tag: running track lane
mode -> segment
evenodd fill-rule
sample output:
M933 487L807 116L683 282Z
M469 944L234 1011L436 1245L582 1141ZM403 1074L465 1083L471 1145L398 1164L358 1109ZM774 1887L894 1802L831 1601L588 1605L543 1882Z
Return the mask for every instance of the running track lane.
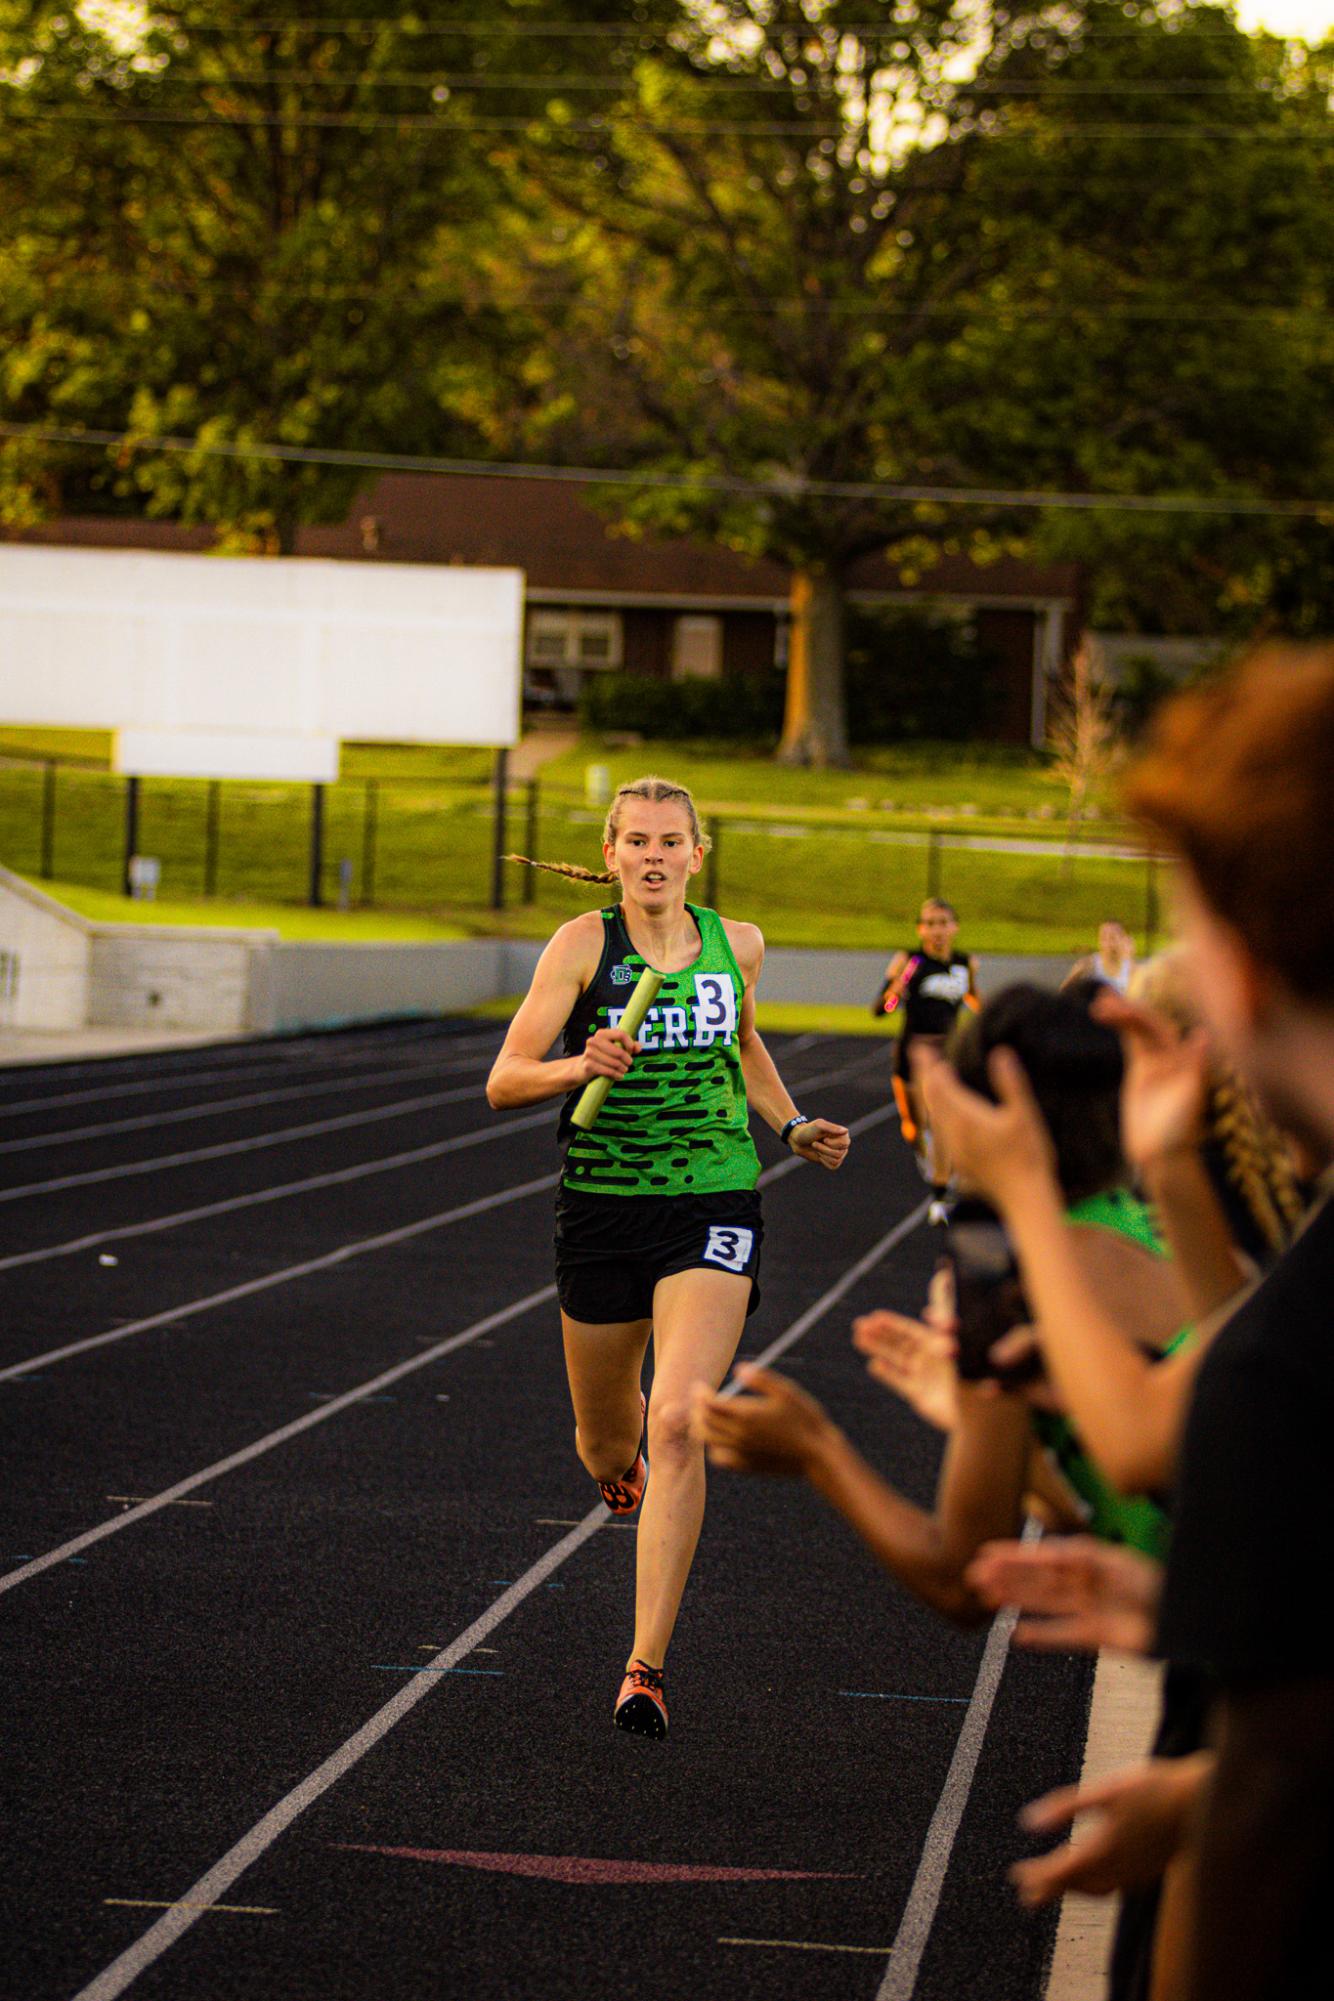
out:
M734 1495L740 1495L740 1499L736 1502L736 1510L743 1517L746 1522L746 1530L750 1535L754 1535L754 1525L756 1525L756 1517L762 1513L762 1498L753 1491L750 1493L744 1493L744 1486L747 1483L734 1483ZM472 1695L473 1692L477 1695L486 1695L492 1686L491 1682L481 1676L476 1683L461 1683L457 1680L450 1684L450 1688L455 1701L466 1695ZM726 1989L716 1989L716 1991L726 1991L726 1993L742 1993L742 1991L750 1991L746 1982L746 1975L742 1975L739 1971L728 1971ZM549 1620L550 1614L561 1606L559 1599L546 1599L546 1596L538 1600L535 1594L527 1610L531 1612L534 1607L539 1607ZM767 1973L764 1976L764 1987L755 1991L764 1991L764 1993L778 1993L782 1988L782 1984L786 1978L778 1973ZM624 1539L624 1531L618 1535L612 1535L612 1537L604 1537L596 1547L600 1548L604 1542L617 1551L623 1558L628 1548L628 1539ZM611 1748L602 1741L605 1737L612 1737L611 1731L601 1731L598 1741L603 1752L609 1749L615 1749L618 1751L624 1749L618 1740ZM233 1951L239 1951L244 1954L244 1946L239 1940L237 1946L232 1948L232 1942L228 1936L228 1941L219 1947L224 1953L228 1953L228 1958ZM934 1715L930 1709L926 1709L926 1711L906 1711L906 1716L911 1723L916 1723L919 1717L926 1717L926 1715ZM136 1883L136 1885L125 1885L111 1885L117 1889L138 1889L138 1891L147 1891L155 1886L147 1883ZM255 1985L248 1985L245 1991L262 1991L266 1977L263 1973L257 1973ZM706 1835L706 1829L700 1829L700 1826L695 1829L682 1829L682 1833L688 1833L691 1837L697 1841ZM624 1613L624 1580L618 1589L618 1593L616 1593L616 1601L618 1601L618 1613ZM947 1708L944 1712L944 1717L950 1721L950 1727L954 1728L958 1722L958 1716L955 1711L951 1711ZM401 1839L406 1835L412 1835L415 1829L386 1829L386 1833L398 1833ZM582 1843L582 1850L585 1853L600 1853L600 1849L593 1844L591 1848L587 1840ZM288 1985L281 1991L292 1991L293 1994L297 1991L302 1991L302 1987L288 1981ZM802 1993L813 1993L825 1991L824 1987L802 1987ZM369 1911L364 1911L364 1916L361 1920L374 1926L374 1918ZM725 1960L729 1953L732 1953L732 1957L736 1957L736 1953L743 1950L739 1947L728 1947L728 1953L721 1953ZM679 1749L686 1758L690 1753L690 1746L686 1740L686 1744L681 1747L674 1747L674 1749ZM264 1955L273 1948L265 1942L264 1945L258 1945L258 1951ZM774 1961L774 1953L782 1954L780 1947L773 1947L770 1950L770 1966ZM225 1917L218 1917L215 1921L225 1929L227 1924L231 1922ZM806 1979L818 1979L818 1975L808 1967L808 1971L806 1971ZM428 1895L436 1896L436 1887L433 1885L426 1885L426 1891L428 1891ZM668 1852L680 1856L680 1837L678 1837L678 1846ZM348 1991L357 1991L363 1995L369 1990L363 1985L357 1989L348 1989ZM192 1993L206 1993L206 1987L192 1987ZM725 1510L728 1503L728 1497L726 1497L726 1493L722 1493L722 1506ZM759 1947L753 1951L758 1951L758 1957L764 1960L764 1947ZM413 1988L408 1986L408 1989L399 1989L405 1993L409 1991L425 1991L420 1987ZM734 1559L731 1560L728 1569L728 1575L734 1574ZM474 1840L467 1844L473 1847L479 1847L485 1843ZM459 1845L454 1841L449 1841L445 1844L443 1840L441 1845ZM739 1773L735 1777L744 1783L744 1775ZM796 1163L784 1163L784 1167L796 1167ZM741 1931L747 1927L738 1926L733 1928L737 1931ZM961 1993L967 1989L954 1989L953 1993ZM452 1705L447 1705L442 1713L447 1713ZM720 1483L721 1488L725 1490L728 1483ZM956 1697L949 1696L947 1701L956 1701ZM598 1709L602 1709L602 1701L598 1701ZM794 1957L810 1957L810 1955L794 1955ZM743 1856L737 1858L745 1861L749 1858ZM397 1950L402 1952L402 1940ZM716 1953L716 1947L714 1947L714 1957L718 1957L718 1953ZM189 1522L191 1517L184 1517L184 1521ZM889 1715L888 1706L883 1715ZM398 1959L394 1959L394 1965L398 1965ZM442 1839L441 1835L436 1835L436 1839ZM348 1857L348 1863L352 1862L352 1857ZM902 1781L900 1781L900 1791L902 1791ZM674 1993L678 1993L679 1989L674 1989ZM801 1379L808 1379L805 1374ZM436 1991L433 1986L429 1991ZM208 1931L208 1927L204 1927L204 1931ZM266 1965L266 1961L262 1961L262 1965ZM840 1989L840 1991L848 1991L848 1989ZM712 1599L707 1602L712 1604ZM698 1851L692 1851L692 1853L698 1853ZM161 1885L155 1885L160 1889Z

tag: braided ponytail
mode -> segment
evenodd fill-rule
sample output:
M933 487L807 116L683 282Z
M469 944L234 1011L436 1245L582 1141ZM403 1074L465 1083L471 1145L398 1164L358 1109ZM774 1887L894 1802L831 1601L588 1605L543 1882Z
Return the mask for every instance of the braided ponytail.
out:
M1302 1204L1289 1150L1281 1135L1261 1111L1236 1071L1219 1064L1211 1081L1208 1115L1210 1133L1220 1148L1228 1181L1239 1193L1262 1236L1274 1252L1281 1252L1290 1241L1302 1216Z
M505 861L516 863L556 874L579 882L601 885L612 884L620 879L615 871L595 872L577 864L536 860L516 853L507 853L501 858Z

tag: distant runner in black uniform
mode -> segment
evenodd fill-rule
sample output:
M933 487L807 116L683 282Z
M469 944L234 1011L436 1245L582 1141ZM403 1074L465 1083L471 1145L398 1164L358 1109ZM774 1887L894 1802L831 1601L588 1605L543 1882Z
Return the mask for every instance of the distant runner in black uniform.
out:
M910 1050L916 1040L939 1049L954 1025L960 1006L977 1007L976 961L953 949L959 925L954 907L943 899L930 898L922 905L917 927L920 949L914 953L898 952L887 966L881 991L872 1009L876 1015L889 1015L902 1010L903 1026L895 1057L893 1088L904 1138L914 1149L933 1190L928 1219L935 1225L948 1220L950 1163L926 1124L924 1104L911 1076Z
M707 844L688 790L652 776L619 788L603 829L604 874L567 864L536 864L585 883L617 884L619 901L566 922L549 942L491 1073L486 1094L495 1108L535 1104L566 1095L558 1135L566 1151L555 1220L557 1281L578 1455L613 1514L628 1516L644 1501L638 1532L635 1637L613 1712L618 1728L657 1738L668 1732L662 1667L702 1524L705 1495L704 1451L689 1435L689 1394L699 1380L717 1389L732 1362L748 1312L755 1308L762 1227L757 1186L760 1168L747 1119L752 1107L802 1159L835 1170L849 1150L846 1127L798 1111L755 1029L754 991L765 949L759 930L685 901L689 880L702 866ZM626 1001L646 965L666 976L636 1040L620 1024ZM574 1127L570 1117L585 1084L609 1077L614 1086L591 1131ZM646 1427L652 1480L641 1448L646 1412L639 1382L650 1337L656 1360ZM565 1053L547 1058L558 1035Z

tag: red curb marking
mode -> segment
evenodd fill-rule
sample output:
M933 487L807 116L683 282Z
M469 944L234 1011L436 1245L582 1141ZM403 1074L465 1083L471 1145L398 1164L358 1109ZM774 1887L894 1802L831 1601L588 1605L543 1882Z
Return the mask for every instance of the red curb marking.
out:
M331 1844L340 1849L436 1863L573 1884L602 1883L676 1883L846 1879L843 1872L833 1872L641 1862L626 1860L430 1849L359 1844Z

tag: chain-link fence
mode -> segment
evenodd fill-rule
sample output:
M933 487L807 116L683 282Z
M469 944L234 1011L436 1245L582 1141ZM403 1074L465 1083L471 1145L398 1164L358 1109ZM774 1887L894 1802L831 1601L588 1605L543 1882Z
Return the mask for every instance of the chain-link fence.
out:
M523 904L558 922L586 905L591 892L557 877L499 862L506 851L600 867L601 811L536 779L510 785L502 753L492 777L365 777L322 785L127 778L69 760L0 758L0 859L20 874L114 891L126 888L134 855L157 861L156 895L163 900L322 904L349 908L477 913ZM1084 843L1068 855L1058 840L750 812L708 815L713 844L697 887L701 901L764 922L790 943L875 942L911 924L925 895L945 895L965 917L1028 932L1091 935L1102 918L1116 914L1151 945L1161 925L1154 859L1111 843Z

